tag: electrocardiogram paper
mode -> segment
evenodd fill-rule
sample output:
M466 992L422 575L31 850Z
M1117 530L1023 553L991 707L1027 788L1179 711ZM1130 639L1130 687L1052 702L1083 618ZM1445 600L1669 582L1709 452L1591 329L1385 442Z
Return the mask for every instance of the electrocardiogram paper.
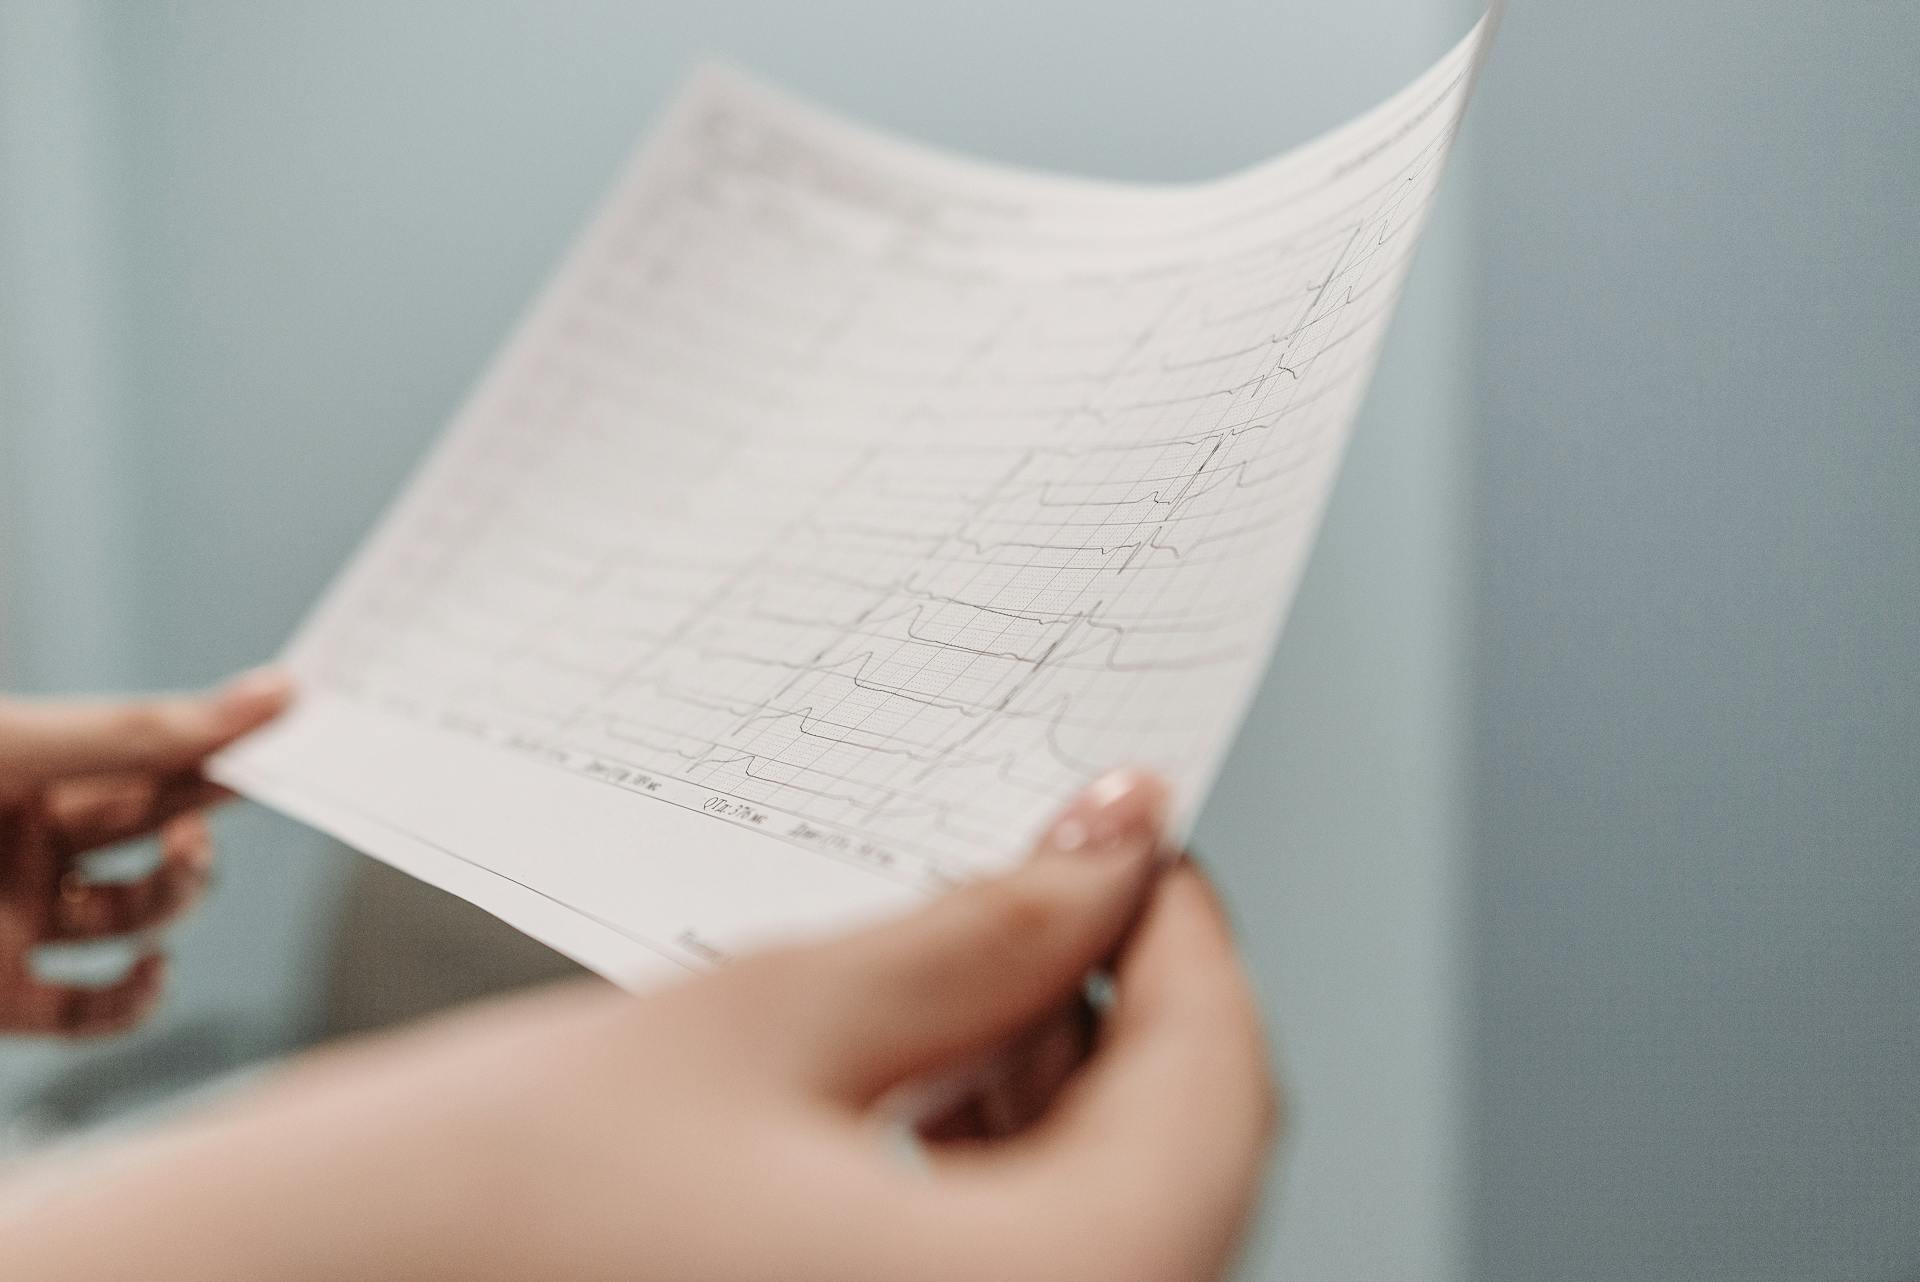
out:
M1268 164L1213 183L1145 188L1008 171L875 135L723 69L702 72L679 100L405 493L289 647L303 695L291 715L217 761L219 779L489 910L610 976L633 984L724 958L749 943L878 914L1015 859L1047 815L1107 766L1143 763L1169 776L1188 819L1206 792L1263 670L1298 578L1463 108L1488 21L1427 73L1369 114Z

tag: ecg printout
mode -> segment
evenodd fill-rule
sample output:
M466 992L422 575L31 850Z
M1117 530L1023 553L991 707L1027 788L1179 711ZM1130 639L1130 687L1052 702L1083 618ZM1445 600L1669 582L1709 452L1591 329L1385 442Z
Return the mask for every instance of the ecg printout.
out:
M1206 792L1264 668L1304 562L1466 99L1490 18L1412 85L1361 118L1266 165L1209 184L1128 186L1007 171L878 136L727 71L704 71L684 93L411 485L293 642L288 657L304 691L289 717L219 759L222 780L485 908L613 978L636 983L724 958L749 943L878 914L1018 858L1042 821L1093 776L1114 764L1146 764L1171 778L1186 822Z

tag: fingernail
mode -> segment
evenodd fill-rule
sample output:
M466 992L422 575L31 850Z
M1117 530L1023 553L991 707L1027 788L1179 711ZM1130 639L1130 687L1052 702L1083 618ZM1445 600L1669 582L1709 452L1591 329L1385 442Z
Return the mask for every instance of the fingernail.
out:
M1086 789L1056 821L1043 844L1048 850L1096 854L1119 853L1157 844L1165 803L1165 789L1156 777L1138 770L1118 770L1105 775Z
M290 698L292 691L291 679L283 670L269 666L249 670L229 680L216 692L216 703L222 715L234 720L249 719L276 708Z

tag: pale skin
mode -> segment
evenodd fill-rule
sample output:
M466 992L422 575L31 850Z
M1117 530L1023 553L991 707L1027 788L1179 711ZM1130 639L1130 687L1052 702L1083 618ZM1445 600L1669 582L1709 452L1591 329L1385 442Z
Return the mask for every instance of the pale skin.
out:
M1216 899L1189 861L1167 862L1161 850L1162 789L1150 778L1126 772L1103 779L1057 820L1019 870L963 888L908 916L828 940L775 949L640 998L584 982L488 1003L410 1029L310 1055L242 1097L127 1146L52 1197L0 1204L0 1272L52 1282L110 1277L278 1282L369 1277L672 1282L886 1282L1032 1278L1060 1282L1205 1282L1231 1266L1280 1118L1256 1006ZM101 774L179 780L197 761L150 750L140 763L5 742L11 706L0 712L0 776L36 781L9 794L18 832L43 833L57 811L47 790ZM882 1125L901 1088L950 1075L1012 1045L1017 1050L1000 1087L928 1124L920 1161L908 1161ZM15 930L119 924L121 909L79 909L71 882L64 912L7 906ZM1085 975L1110 965L1116 997L1090 1048L1072 1011ZM202 755L240 731L231 693L227 710L187 716ZM153 801L115 812L114 832L148 819L166 834L194 811ZM42 1030L76 999L41 995L13 1004L15 1029ZM152 998L118 997L68 1029L91 1033L135 1019ZM123 913L177 912L192 896L156 888ZM203 868L203 824L161 865ZM33 836L0 849L0 859L49 859ZM54 843L68 863L76 838Z

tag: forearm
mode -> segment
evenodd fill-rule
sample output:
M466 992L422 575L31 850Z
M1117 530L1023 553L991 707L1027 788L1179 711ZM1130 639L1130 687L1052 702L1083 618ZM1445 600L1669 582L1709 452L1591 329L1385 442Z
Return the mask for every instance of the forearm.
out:
M0 1205L0 1273L48 1282L126 1277L158 1282L250 1278L268 1282L296 1282L330 1275L339 1257L318 1224L329 1219L324 1176L299 1189L289 1187L285 1168L302 1163L301 1154L263 1152L262 1136L251 1136L230 1121L144 1136L119 1148L56 1158L54 1169L24 1168Z
M57 1160L51 1168L27 1167L0 1189L0 1275L52 1282L93 1282L106 1278L138 1278L145 1282L332 1282L340 1279L438 1274L461 1242L447 1207L446 1163L436 1163L433 1173L407 1171L407 1149L373 1142L379 1118L348 1116L352 1101L279 1090L113 1148Z

